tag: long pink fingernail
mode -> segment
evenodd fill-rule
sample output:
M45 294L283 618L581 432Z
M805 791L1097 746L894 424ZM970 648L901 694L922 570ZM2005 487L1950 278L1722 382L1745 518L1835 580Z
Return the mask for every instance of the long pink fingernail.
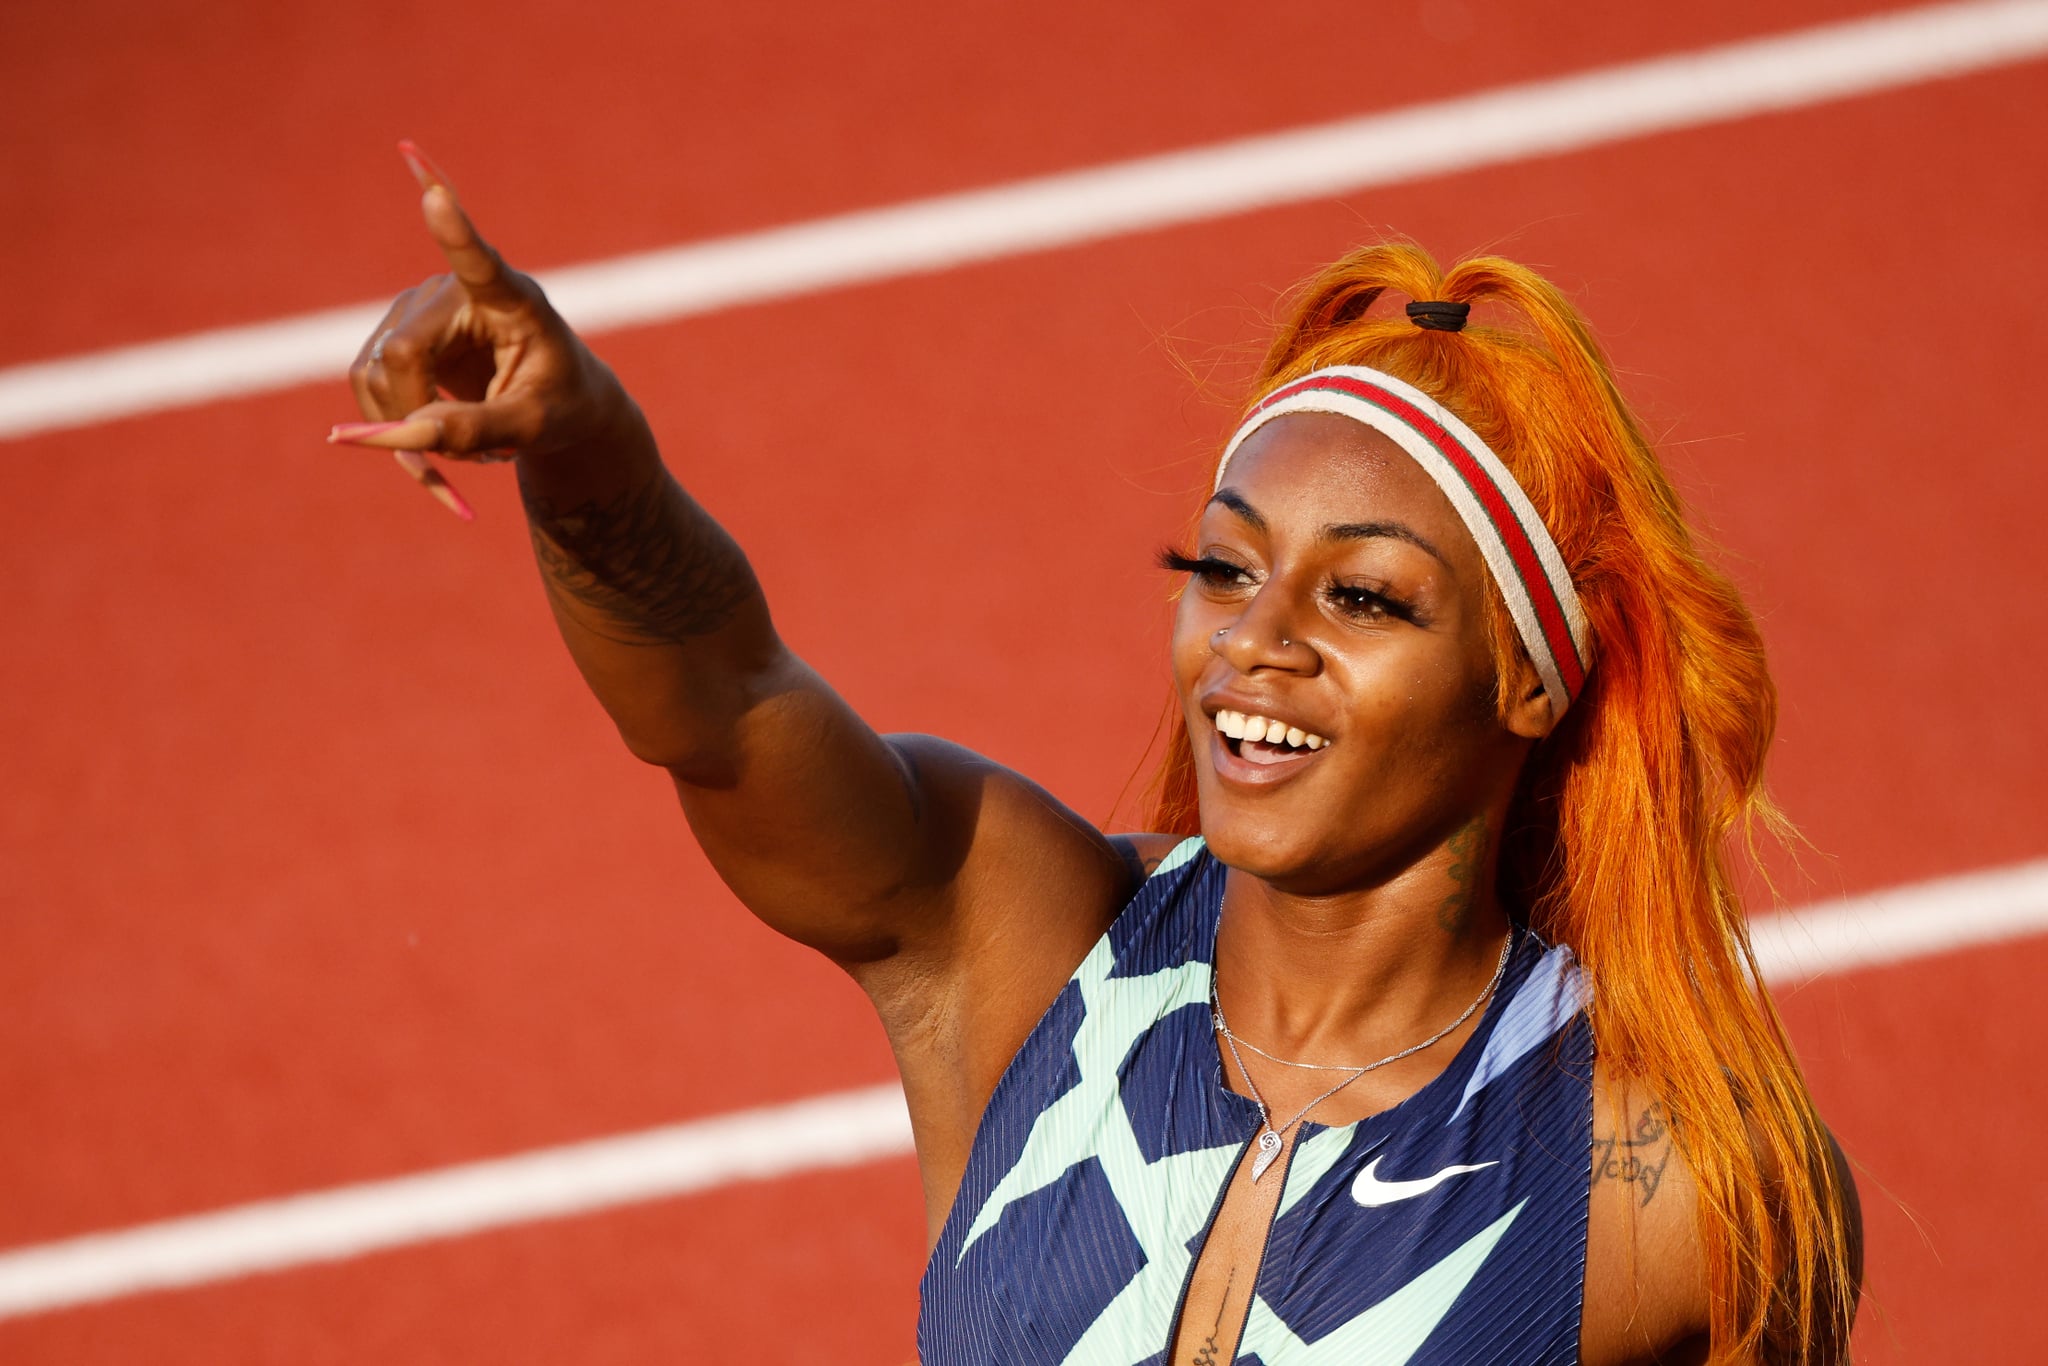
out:
M431 465L424 454L411 450L394 450L393 454L398 464L444 506L466 522L475 520L474 510L439 470Z
M402 424L396 421L385 422L364 422L335 424L331 429L327 439L330 443L350 441L369 435L393 429Z
M433 481L427 483L428 492L453 513L465 521L475 521L475 512L455 488L436 472Z
M409 139L398 142L398 149L423 190L441 186L453 190L449 179L418 145Z
M327 437L330 443L354 444L390 449L424 450L433 448L440 442L441 428L436 420L423 418L389 422L337 424Z

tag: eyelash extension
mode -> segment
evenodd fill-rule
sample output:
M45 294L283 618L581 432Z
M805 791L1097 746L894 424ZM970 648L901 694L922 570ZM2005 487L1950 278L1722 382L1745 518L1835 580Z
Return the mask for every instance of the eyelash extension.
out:
M1364 616L1373 608L1386 616L1416 625L1424 624L1420 613L1410 604L1373 589L1333 582L1324 587L1322 596L1336 608L1349 615ZM1168 572L1183 573L1213 583L1231 583L1249 572L1244 567L1215 556L1192 556L1168 545L1157 553L1157 563Z
M1160 567L1170 572L1184 573L1213 585L1232 583L1249 572L1244 566L1213 556L1191 556L1168 545L1158 552L1156 560Z
M1159 567L1173 573L1183 573L1210 592L1235 592L1251 587L1251 569L1217 555L1184 555L1172 547L1165 547L1159 554Z

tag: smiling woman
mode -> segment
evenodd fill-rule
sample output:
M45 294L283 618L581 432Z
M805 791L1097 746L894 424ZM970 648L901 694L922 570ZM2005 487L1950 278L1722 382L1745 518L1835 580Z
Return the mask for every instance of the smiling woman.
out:
M1698 553L1672 491L1575 310L1535 274L1497 258L1467 262L1443 276L1422 251L1393 245L1357 252L1310 284L1262 369L1259 400L1219 470L1197 557L1170 557L1194 576L1175 633L1186 733L1175 737L1161 777L1157 828L1204 834L1216 856L1281 888L1303 868L1340 869L1353 887L1393 881L1416 862L1400 831L1451 850L1462 833L1515 919L1574 953L1585 987L1603 1116L1593 1178L1630 1189L1630 1201L1593 1199L1584 1324L1586 1359L1618 1359L1700 1338L1731 1358L1832 1359L1844 1353L1860 1273L1854 1190L1813 1110L1768 997L1758 989L1726 846L1731 832L1777 821L1761 790L1776 704L1756 629L1733 589ZM1378 724L1369 767L1300 787L1300 811L1230 798L1277 756L1204 725L1203 688L1241 689L1262 672L1298 709L1349 691L1334 711ZM1496 310L1506 327L1441 328L1371 313L1383 292ZM1693 1208L1649 1213L1676 1147ZM1348 847L1287 851L1315 829L1338 831ZM1653 1272L1640 1253L1654 1240L1681 1263ZM1442 927L1467 918L1473 899L1452 897ZM1310 807L1342 812L1337 822L1303 820ZM1474 807L1498 816L1459 824ZM1302 648L1317 658L1299 681Z
M1357 252L1311 285L1272 353L1189 545L1164 557L1186 575L1172 645L1179 727L1160 780L1156 834L1106 838L1022 776L930 736L879 736L781 641L746 556L667 471L636 405L533 285L479 239L440 173L415 156L427 222L452 271L399 297L351 371L368 424L337 430L337 440L471 460L514 458L541 576L564 640L632 752L669 770L689 824L723 878L765 924L829 955L867 991L896 1051L915 1132L932 1241L918 1334L925 1363L1518 1362L1841 1359L1856 1293L1854 1202L1754 972L1722 844L1734 827L1769 814L1759 784L1774 704L1754 627L1730 588L1695 552L1668 487L1570 306L1529 272L1489 259L1440 273L1412 247ZM1373 313L1388 293L1409 297L1405 317ZM1466 327L1475 305L1507 325Z

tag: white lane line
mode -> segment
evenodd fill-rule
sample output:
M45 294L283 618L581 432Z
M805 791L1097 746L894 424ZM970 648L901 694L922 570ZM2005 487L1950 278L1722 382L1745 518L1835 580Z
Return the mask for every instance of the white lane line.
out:
M1339 121L554 270L540 279L565 316L589 333L1039 251L1849 97L2048 56L2048 0L1979 0L1909 10L1625 64ZM383 310L372 303L0 370L0 439L338 378Z
M424 1242L911 1153L911 1130L900 1088L892 1083L604 1139L247 1205L0 1253L0 1319L356 1256ZM2013 867L1963 875L1757 918L1752 933L1766 977L1781 986L1821 975L2048 932L2048 859Z
M911 1151L910 1125L901 1089L891 1083L630 1134L278 1199L0 1253L0 1319L155 1290L195 1285L514 1225L889 1157Z
M1752 941L1765 979L1782 989L1821 975L1887 964L2048 931L2048 859L1875 892L1752 920Z

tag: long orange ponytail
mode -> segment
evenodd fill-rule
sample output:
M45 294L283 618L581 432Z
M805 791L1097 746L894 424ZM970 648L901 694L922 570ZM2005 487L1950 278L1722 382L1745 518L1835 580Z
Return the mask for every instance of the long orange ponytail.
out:
M1603 1064L1664 1098L1697 1181L1715 1360L1831 1358L1844 1351L1857 1290L1837 1168L1775 1010L1759 981L1731 862L1731 844L1783 826L1762 788L1762 772L1777 703L1758 630L1731 583L1701 557L1677 499L1581 317L1559 291L1529 269L1495 257L1469 259L1445 273L1420 248L1398 243L1358 249L1306 285L1259 371L1252 399L1310 371L1337 364L1372 366L1427 391L1474 428L1514 473L1557 542L1588 614L1595 660L1585 689L1555 732L1533 749L1507 820L1499 891L1541 934L1571 947L1594 982L1593 1030ZM1199 820L1187 734L1176 726L1157 780L1154 829L1194 834ZM1476 322L1459 334L1419 329L1403 317L1367 317L1375 300L1387 293L1473 305ZM1496 593L1493 645L1503 681L1521 645ZM1482 326L1489 313L1521 326Z

